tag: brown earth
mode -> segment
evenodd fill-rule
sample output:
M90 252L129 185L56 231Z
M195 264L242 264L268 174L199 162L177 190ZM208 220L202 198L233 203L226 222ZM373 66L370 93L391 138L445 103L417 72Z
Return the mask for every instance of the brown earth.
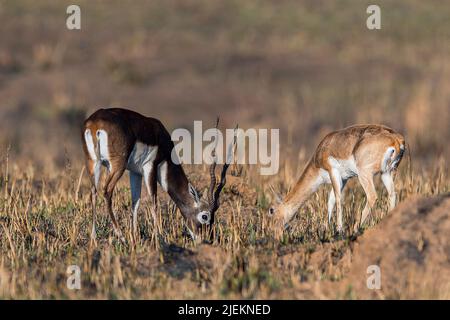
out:
M450 298L450 235L448 231L450 227L450 193L430 198L417 197L407 200L388 216L378 225L364 234L355 244L352 255L351 264L344 280L338 285L342 288L346 287L356 292L359 298L405 298L409 299ZM366 281L368 276L366 272L369 265L379 265L381 272L381 290L367 290Z
M278 249L278 253L266 252L258 255L258 264L276 265L281 274L301 268L306 270L304 279L300 278L295 288L286 288L282 298L301 299L345 299L349 298L364 299L450 299L450 236L448 232L450 228L450 193L434 197L413 197L400 205L377 225L349 244L346 240L318 245L313 252L306 246L292 248ZM149 263L148 256L143 260L142 267L148 269L158 266L173 277L181 279L184 274L198 269L205 279L222 278L230 267L232 260L230 253L223 249L203 244L192 251L172 246L163 249L163 256L159 262ZM372 265L379 265L381 274L381 288L372 290L367 288L367 280L369 276L367 268Z

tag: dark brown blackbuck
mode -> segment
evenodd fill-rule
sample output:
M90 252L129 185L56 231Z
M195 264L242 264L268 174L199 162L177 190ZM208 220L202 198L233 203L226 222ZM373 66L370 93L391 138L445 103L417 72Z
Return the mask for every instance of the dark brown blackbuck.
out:
M113 192L117 183L127 169L129 171L131 194L132 214L131 218L133 235L137 230L137 217L141 196L142 178L155 208L157 203L157 182L166 191L179 209L185 220L191 236L195 238L195 233L203 226L213 226L215 214L219 207L219 198L226 181L226 172L229 166L229 161L224 163L218 185L216 181L215 169L217 162L214 150L212 163L210 167L210 184L207 199L201 199L195 188L189 181L181 165L172 159L174 144L169 133L161 122L154 118L148 117L130 110L118 108L98 109L85 121L82 130L82 138L87 170L92 183L91 194L93 219L92 224L91 239L96 240L96 203L102 167L106 167L107 175L104 186L104 196L106 200L107 210L112 222L115 234L123 241L123 237L112 206ZM216 130L218 125L217 119Z

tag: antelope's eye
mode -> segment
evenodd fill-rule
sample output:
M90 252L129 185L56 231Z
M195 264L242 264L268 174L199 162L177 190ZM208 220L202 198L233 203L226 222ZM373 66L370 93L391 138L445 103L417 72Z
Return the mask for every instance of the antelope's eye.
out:
M269 215L273 215L275 213L275 209L272 207L270 208L269 209Z
M197 216L197 220L202 224L206 224L210 222L210 213L206 211L202 211L204 212L200 212Z

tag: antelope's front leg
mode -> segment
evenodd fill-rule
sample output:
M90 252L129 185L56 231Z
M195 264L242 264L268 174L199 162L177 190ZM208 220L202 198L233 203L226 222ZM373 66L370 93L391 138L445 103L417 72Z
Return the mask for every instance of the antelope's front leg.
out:
M125 165L122 163L118 163L114 166L115 170L109 173L106 183L104 194L106 200L107 208L109 214L113 224L114 231L117 237L123 242L125 242L125 239L122 234L112 207L112 198L115 187L117 183L123 174L125 170Z
M130 171L130 183L132 202L132 231L133 235L137 235L137 215L140 203L141 194L142 180L142 176L139 174Z
M327 224L327 230L331 228L331 222L332 214L334 209L335 203L336 202L335 195L333 187L332 187L329 193L329 196L327 204L328 217Z
M332 169L331 169L329 173L333 188L336 207L337 209L337 227L338 233L342 234L343 224L342 212L341 197L341 191L343 186L343 182L340 175L338 170L334 168Z
M328 220L327 229L331 227L331 221L332 215L336 201L334 189L334 187L332 187L330 191L327 205L328 213ZM340 180L342 181L340 190L341 198L342 200L343 196L343 190L347 181L348 180Z

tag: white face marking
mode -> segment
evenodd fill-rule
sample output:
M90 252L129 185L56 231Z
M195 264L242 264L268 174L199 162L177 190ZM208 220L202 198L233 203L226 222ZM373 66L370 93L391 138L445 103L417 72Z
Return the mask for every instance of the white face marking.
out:
M150 146L140 142L137 142L134 146L127 163L127 169L133 172L143 175L147 175L152 171L153 163L156 158L158 147L156 146Z
M91 131L90 129L86 129L84 135L86 146L90 157L92 161L97 161L97 156L96 156L94 144L92 136Z
M211 217L210 212L206 211L203 211L197 214L197 220L202 224L209 224L211 219Z
M158 169L157 174L158 181L163 189L163 190L167 192L168 191L168 187L167 170L168 166L167 161L163 161L158 165Z
M189 192L193 198L194 202L194 207L197 208L200 206L200 198L194 186L190 183L189 184L188 189L189 187Z
M110 158L109 154L108 139L108 135L106 131L104 130L97 130L97 137L99 148L100 160L108 162L109 166L109 171L113 170L112 166L109 160Z
M190 228L186 226L186 228L192 239L195 241L197 240L197 237Z

